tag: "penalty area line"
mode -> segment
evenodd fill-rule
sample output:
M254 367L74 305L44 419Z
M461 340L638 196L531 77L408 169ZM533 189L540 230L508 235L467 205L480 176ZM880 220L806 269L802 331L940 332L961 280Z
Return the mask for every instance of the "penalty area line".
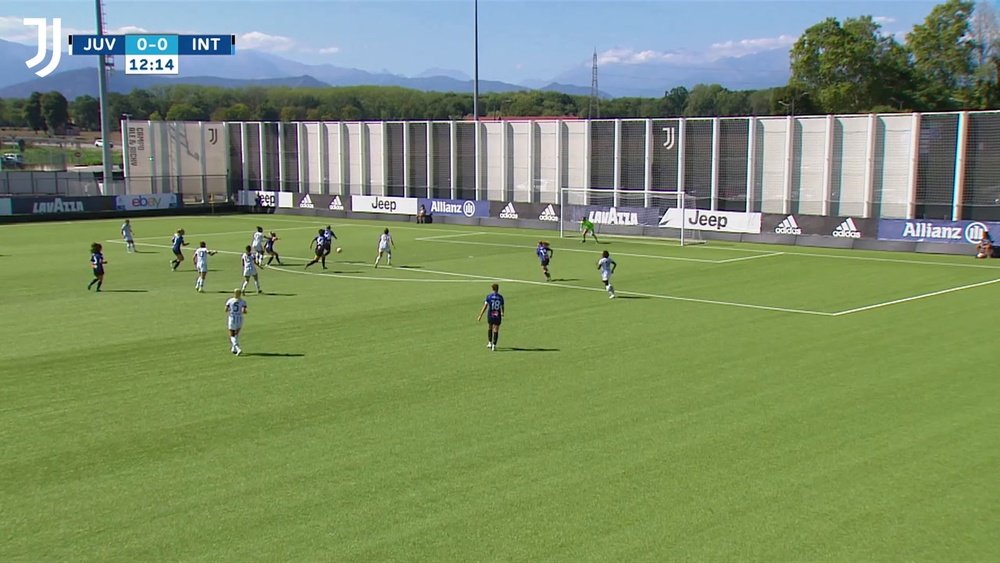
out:
M1000 278L991 280L959 286L913 296L846 310L837 312L831 315L838 317L895 305L966 290L993 284L1000 282Z

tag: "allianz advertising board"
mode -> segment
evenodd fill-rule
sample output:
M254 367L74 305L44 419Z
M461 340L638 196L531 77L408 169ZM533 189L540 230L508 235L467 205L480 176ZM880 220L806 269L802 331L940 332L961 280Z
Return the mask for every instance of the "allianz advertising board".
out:
M878 224L878 239L888 241L929 242L936 243L967 244L976 244L982 237L983 232L1000 233L1000 223L992 222L966 221L882 219Z

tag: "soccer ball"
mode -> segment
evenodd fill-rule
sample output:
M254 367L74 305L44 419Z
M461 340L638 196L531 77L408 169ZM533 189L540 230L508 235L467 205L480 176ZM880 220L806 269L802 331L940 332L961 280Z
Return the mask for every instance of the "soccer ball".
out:
M342 252L342 248L340 247L339 246L336 250L337 253L341 253Z

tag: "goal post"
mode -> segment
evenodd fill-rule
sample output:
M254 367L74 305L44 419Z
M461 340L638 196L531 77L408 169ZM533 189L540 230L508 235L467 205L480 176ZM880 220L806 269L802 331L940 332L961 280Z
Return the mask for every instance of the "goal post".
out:
M597 236L643 237L658 238L677 242L681 245L702 244L706 241L699 230L688 228L684 220L672 221L669 226L664 219L667 215L685 217L685 210L696 208L696 199L682 191L663 191L651 192L601 189L561 188L560 193L560 215L559 230L561 238L581 236L581 222L586 218L593 222Z

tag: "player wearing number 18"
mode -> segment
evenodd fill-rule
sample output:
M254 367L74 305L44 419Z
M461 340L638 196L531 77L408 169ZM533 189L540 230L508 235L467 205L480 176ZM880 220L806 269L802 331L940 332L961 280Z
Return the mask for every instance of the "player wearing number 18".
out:
M488 340L487 347L495 351L497 347L499 329L505 314L504 303L504 298L499 292L499 285L495 283L491 285L492 291L486 298L483 306L477 318L477 322L482 320L483 315L487 313L488 331Z

